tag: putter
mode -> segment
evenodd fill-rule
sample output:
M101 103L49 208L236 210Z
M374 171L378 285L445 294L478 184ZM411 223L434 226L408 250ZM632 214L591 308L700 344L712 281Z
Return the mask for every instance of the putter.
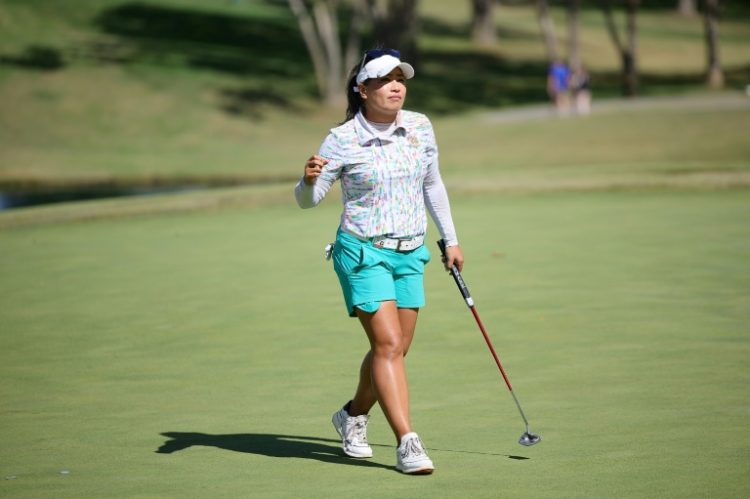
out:
M511 394L525 425L526 430L519 439L519 444L526 446L530 446L537 443L541 440L541 436L530 432L528 421L514 392L508 377L499 359L487 333L475 309L474 302L464 281L457 267L452 264L450 271L466 303L470 309L488 346L498 368L507 387ZM443 261L445 261L446 255L446 248L445 241L443 239L436 241L439 247L443 256Z

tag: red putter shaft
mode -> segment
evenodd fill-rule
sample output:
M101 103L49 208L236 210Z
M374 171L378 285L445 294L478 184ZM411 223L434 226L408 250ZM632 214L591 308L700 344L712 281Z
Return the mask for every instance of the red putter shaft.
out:
M478 325L488 347L507 387L524 422L526 427L526 431L519 440L519 443L526 446L534 445L541 440L540 436L529 431L529 423L520 404L513 390L508 377L504 370L497 354L482 322L475 308L473 299L456 265L451 265L450 271L467 305L470 309ZM443 261L446 262L446 245L443 239L436 241L439 247L443 256Z
M501 374L509 390L512 392L512 387L508 377L504 370L496 352L492 344L481 320L476 311L475 306L471 305L470 309L490 350L492 355Z

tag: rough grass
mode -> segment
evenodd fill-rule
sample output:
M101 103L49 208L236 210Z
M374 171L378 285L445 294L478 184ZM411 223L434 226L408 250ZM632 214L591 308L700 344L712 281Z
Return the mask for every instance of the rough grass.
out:
M547 177L626 173L642 174L647 172L674 173L705 170L716 171L738 168L750 157L750 146L740 130L750 125L750 100L728 96L728 106L721 106L722 100L709 101L701 108L694 107L690 99L661 102L655 99L645 108L629 110L628 106L578 119L532 119L507 123L493 121L493 114L476 116L474 122L459 118L437 122L437 131L441 140L441 161L447 165L448 174L465 177L479 176L483 178L511 174Z
M441 172L453 192L494 192L603 191L645 189L743 189L750 186L750 147L744 131L750 126L750 101L732 94L701 99L653 100L634 106L612 106L585 118L552 119L537 108L500 114L494 112L478 113L434 120L440 151ZM168 211L212 209L230 206L253 206L286 202L286 189L299 176L299 164L317 148L327 127L319 115L280 136L259 126L257 139L247 147L255 152L247 157L238 153L239 162L223 170L219 165L214 173L204 170L203 155L214 152L216 161L233 149L224 149L225 142L194 142L201 153L189 150L176 152L184 161L173 166L208 181L220 173L242 180L282 181L276 185L212 190L181 195L155 196L133 200L118 199L96 204L84 202L60 206L6 211L0 214L0 227L113 217ZM143 156L142 180L169 178L167 163L177 155L167 150L163 156ZM61 162L77 160L79 166L91 162L93 152L72 143L68 151L42 149L40 153ZM108 152L104 146L97 150L109 156L120 152L119 162L141 163L138 143L123 141L120 148ZM31 180L22 172L7 170L5 179L22 184ZM161 177L150 177L150 165L160 162ZM109 179L103 171L92 175L88 180ZM50 171L39 171L34 174L44 181ZM284 143L293 137L294 148ZM127 165L131 176L136 167ZM90 173L83 169L77 173L84 176ZM57 183L64 183L66 178L57 178ZM7 155L19 153L19 147Z
M250 180L278 178L299 162L299 152L317 149L323 130L341 120L342 109L321 109L314 101L314 83L309 61L286 3L244 0L237 2L161 1L142 4L117 0L72 2L8 1L0 5L0 26L3 42L0 58L0 185L84 182L104 179L143 184L158 179L198 181L215 178ZM438 1L422 4L421 58L417 65L420 76L412 82L409 108L429 113L437 122L443 115L456 122L455 130L467 128L459 113L493 110L499 106L545 102L544 79L546 65L532 5L497 6L499 43L492 49L481 49L468 42L468 3L457 10L454 2ZM643 9L640 19L641 66L645 94L700 89L704 55L701 19L681 19L668 10ZM606 36L599 10L582 12L582 51L594 78L595 101L617 92L617 58ZM750 54L750 27L745 16L722 19L722 56L733 91L745 87ZM590 120L590 124L558 125L560 129L588 137L592 146L602 142L599 134L606 134L607 121ZM695 148L725 139L724 131L709 140L693 140L695 130L680 143L685 156L695 157ZM649 129L635 119L625 132L635 141ZM563 11L555 9L562 46L566 44ZM475 126L455 135L457 141L471 141L478 131ZM541 149L532 142L530 150L554 151L561 146L553 141ZM703 116L682 116L693 131ZM521 130L520 143L534 141L533 130ZM723 117L706 117L707 127L724 123ZM464 167L446 156L446 167ZM720 156L725 149L720 142L713 153ZM506 149L492 153L502 158ZM567 140L573 149L577 140Z
M441 168L447 180L457 188L505 190L617 188L632 186L680 186L746 187L750 150L744 132L750 124L750 101L731 94L695 100L646 101L643 106L607 110L601 102L602 111L585 118L565 119L539 119L538 114L507 121L497 113L474 113L457 117L433 119L441 148ZM253 129L246 137L230 125L217 135L216 126L196 121L194 130L189 123L176 125L177 130L163 131L164 143L155 137L125 136L113 132L108 143L98 143L92 135L85 143L70 137L82 131L74 126L40 132L31 144L19 139L15 146L3 152L7 162L0 172L6 185L60 184L83 182L127 182L252 181L290 181L297 177L300 163L315 151L335 116L307 116L281 134L277 131L285 121L279 118ZM11 166L28 162L34 167L20 168ZM135 113L151 113L152 105ZM138 119L129 113L133 124ZM217 123L231 124L220 119Z

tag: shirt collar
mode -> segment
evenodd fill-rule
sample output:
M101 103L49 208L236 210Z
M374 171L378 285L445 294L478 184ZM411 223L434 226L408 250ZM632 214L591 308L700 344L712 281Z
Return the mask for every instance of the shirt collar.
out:
M355 115L354 122L354 128L360 145L365 145L375 139L385 140L390 141L392 135L399 133L405 134L407 130L400 110L397 116L395 122L396 125L391 135L384 134L373 128L365 118L361 110Z

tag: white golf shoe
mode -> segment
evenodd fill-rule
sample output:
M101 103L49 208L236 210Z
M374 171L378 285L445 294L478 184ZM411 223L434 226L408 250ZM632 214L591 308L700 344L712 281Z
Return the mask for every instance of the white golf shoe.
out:
M358 458L371 458L373 454L372 448L368 445L366 427L369 419L369 415L362 415L354 417L350 416L344 407L332 415L332 422L337 432L342 439L342 446L344 451L348 456Z
M434 470L434 466L427 454L424 445L416 433L410 432L403 436L400 444L396 451L397 457L397 469L403 473L408 474L431 474Z

